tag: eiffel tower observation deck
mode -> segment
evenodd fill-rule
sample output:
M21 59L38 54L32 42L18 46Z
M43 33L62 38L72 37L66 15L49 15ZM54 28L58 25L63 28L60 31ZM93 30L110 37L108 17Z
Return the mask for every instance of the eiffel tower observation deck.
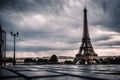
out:
M88 26L87 17L87 11L86 6L83 11L84 13L84 17L83 30L83 35L81 44L78 54L76 54L76 56L74 60L74 63L80 62L78 63L82 64L89 64L94 63L96 58L97 58L97 54L95 53L92 45L91 42L89 34Z

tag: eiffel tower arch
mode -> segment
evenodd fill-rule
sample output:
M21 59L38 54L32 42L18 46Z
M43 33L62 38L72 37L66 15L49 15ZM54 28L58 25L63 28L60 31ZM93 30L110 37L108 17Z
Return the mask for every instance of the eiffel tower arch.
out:
M83 35L81 44L78 54L76 54L76 57L75 57L73 62L75 63L80 62L82 64L89 64L93 63L94 60L97 59L97 55L94 50L93 48L89 34L88 26L87 17L87 10L85 7L83 11L84 13L84 21L83 25L84 23L83 28Z

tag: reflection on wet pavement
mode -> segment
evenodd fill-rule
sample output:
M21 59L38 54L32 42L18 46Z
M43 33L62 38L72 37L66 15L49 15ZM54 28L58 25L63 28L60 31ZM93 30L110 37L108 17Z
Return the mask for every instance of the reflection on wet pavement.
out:
M118 65L16 65L18 66L1 67L0 70L0 80L27 80L25 79L30 80L28 79L35 80L94 80L92 79L97 80L120 80L120 66Z

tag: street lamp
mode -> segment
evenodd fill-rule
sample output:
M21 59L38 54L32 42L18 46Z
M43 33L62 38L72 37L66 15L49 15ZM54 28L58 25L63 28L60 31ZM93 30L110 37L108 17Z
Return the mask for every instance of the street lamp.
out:
M14 48L13 61L13 66L16 65L15 54L15 37L18 37L19 33L18 32L16 33L10 32L11 36L14 37Z

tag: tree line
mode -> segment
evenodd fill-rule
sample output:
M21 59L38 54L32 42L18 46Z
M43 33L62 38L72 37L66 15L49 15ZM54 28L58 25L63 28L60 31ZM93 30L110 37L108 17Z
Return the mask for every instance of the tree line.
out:
M42 64L74 64L73 61L67 60L62 63L59 62L57 56L55 55L53 55L49 58L51 59L46 59L40 58L36 60L36 59L29 58L25 58L24 60L24 64L34 63L35 64L39 64L37 65ZM120 56L112 58L109 57L104 59L105 58L95 59L96 63L94 64L120 64ZM11 62L14 60L11 58L7 58L6 62Z

